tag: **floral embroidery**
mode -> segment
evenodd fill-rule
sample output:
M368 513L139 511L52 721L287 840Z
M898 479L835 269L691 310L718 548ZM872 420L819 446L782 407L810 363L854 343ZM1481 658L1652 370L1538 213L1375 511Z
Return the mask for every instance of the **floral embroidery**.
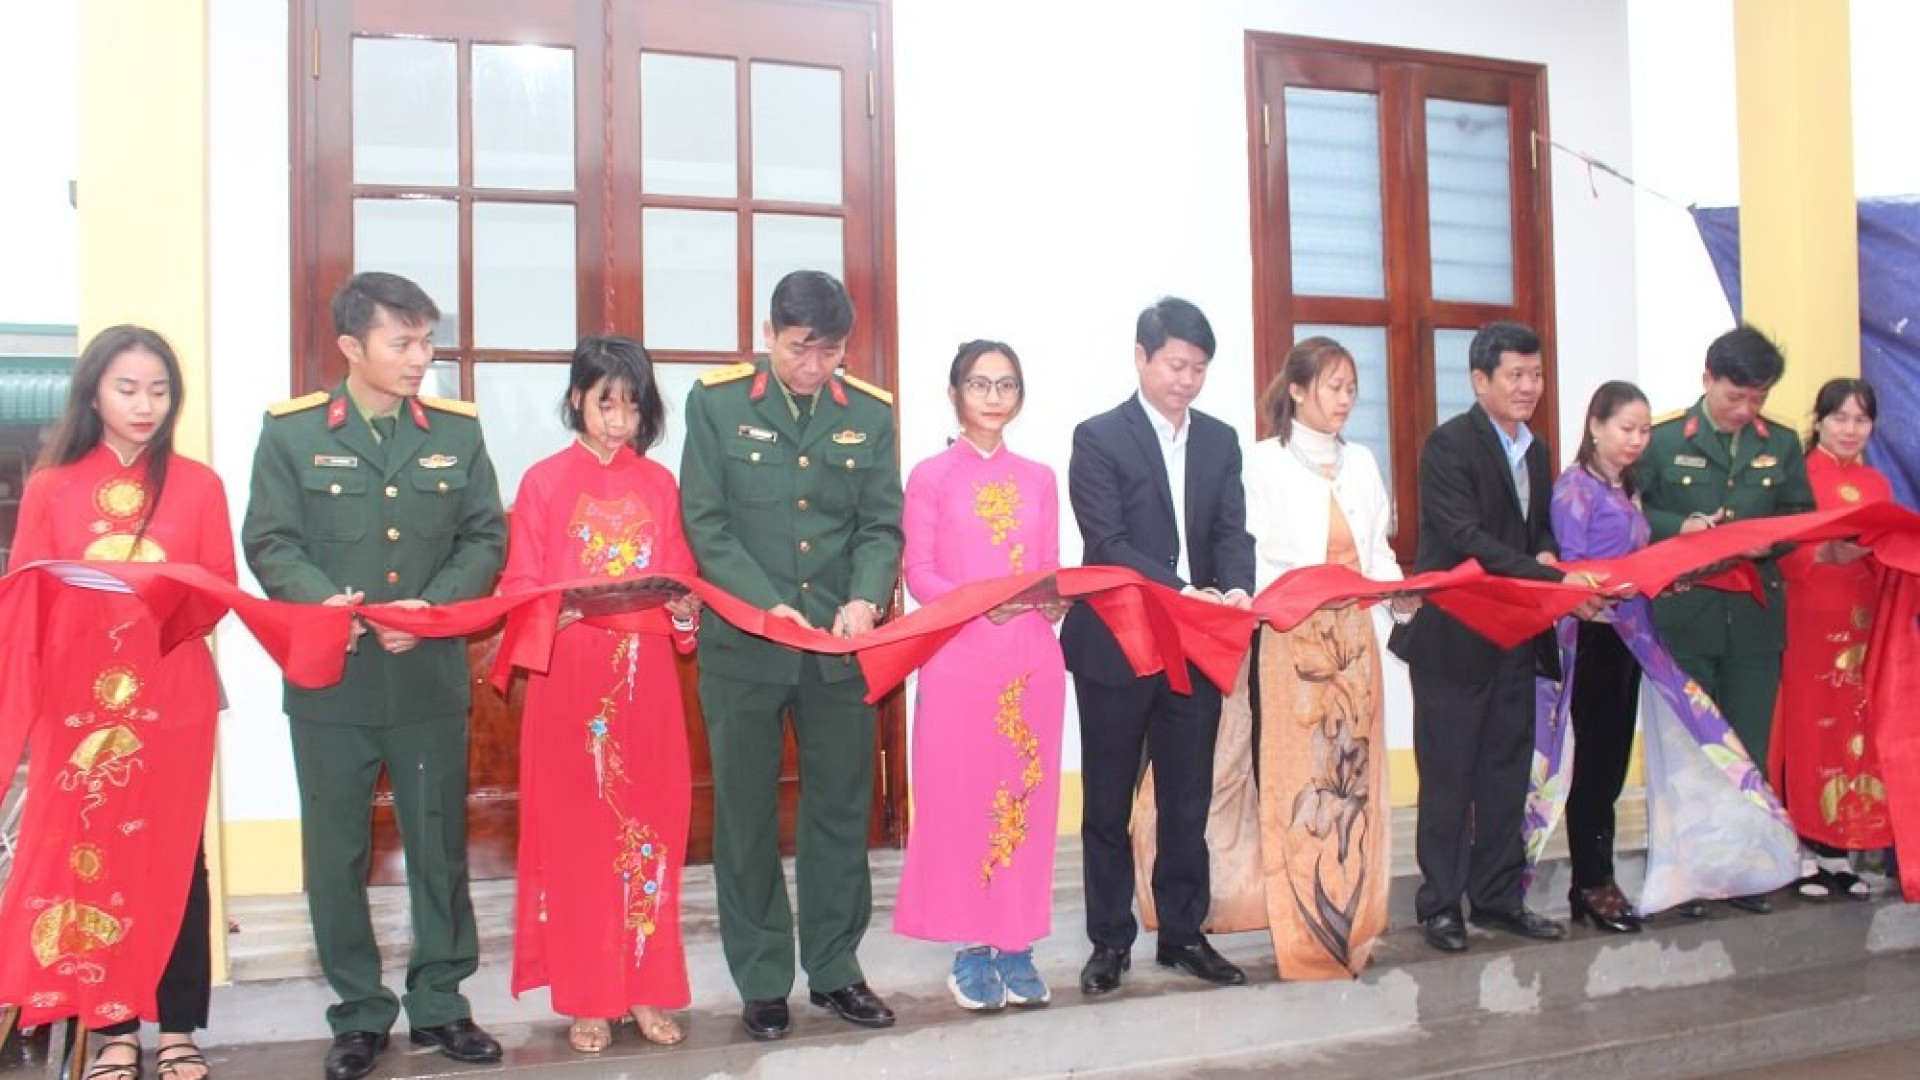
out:
M145 487L137 480L127 477L114 477L105 481L95 490L94 497L95 509L105 516L118 519L129 519L139 514L147 503Z
M597 794L614 818L618 846L610 869L621 878L625 929L633 934L632 961L636 966L644 959L647 942L659 929L661 908L668 900L669 847L652 827L633 818L622 805L629 780L613 725L622 705L631 703L635 694L640 640L638 634L621 634L608 663L616 682L599 700L597 710L586 721L586 749L593 759ZM583 498L569 527L569 534L582 541L581 563L607 576L618 576L630 568L644 568L651 560L655 523L638 499L597 502ZM594 523L610 524L610 531L595 530Z
M1015 480L1010 478L999 482L978 483L974 485L974 513L987 526L990 542L996 546L1005 544L1009 535L1023 524L1018 516L1023 508L1020 492ZM1011 573L1024 573L1024 542L1016 542L1007 550Z
M649 567L657 544L658 526L649 507L632 495L610 500L599 500L583 493L578 500L567 527L567 534L581 544L578 560L585 574L592 576L619 577Z
M988 815L993 824L987 852L981 863L982 886L990 884L997 869L1010 866L1015 852L1027 838L1029 801L1040 786L1044 777L1040 754L1040 743L1025 719L1023 703L1030 673L1015 678L1000 694L995 721L999 733L1010 742L1022 761L1021 788L1016 794L1005 780L1001 781Z

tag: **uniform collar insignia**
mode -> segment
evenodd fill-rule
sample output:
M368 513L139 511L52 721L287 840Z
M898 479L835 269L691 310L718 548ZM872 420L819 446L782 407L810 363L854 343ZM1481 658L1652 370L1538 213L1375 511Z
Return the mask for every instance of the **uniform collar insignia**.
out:
M1756 415L1752 422L1755 431L1761 438L1765 439L1771 437L1770 429L1762 417Z
M1689 416L1683 431L1684 438L1691 439L1697 434L1699 428L1699 416L1697 413Z
M408 405L413 419L417 427L421 430L430 430L430 424L426 410L417 398L408 398Z
M347 416L347 398L343 392L330 401L327 417L327 425L330 430L337 430L345 424Z
M834 444L844 446L864 444L868 438L867 433L848 429L832 434L831 440Z
M749 390L749 397L751 401L757 402L763 398L767 390L768 380L768 372L764 369L756 373Z
M831 396L835 403L842 407L846 407L849 402L843 384L837 379L829 378L827 385Z

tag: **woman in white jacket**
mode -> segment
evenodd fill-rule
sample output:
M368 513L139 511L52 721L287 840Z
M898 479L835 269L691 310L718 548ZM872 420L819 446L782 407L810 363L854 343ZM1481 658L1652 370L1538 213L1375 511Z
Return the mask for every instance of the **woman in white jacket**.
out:
M1390 882L1379 641L1370 614L1352 604L1315 613L1288 633L1261 630L1253 680L1253 706L1258 717L1262 853L1269 922L1281 975L1286 979L1349 977L1364 968L1376 937L1385 930ZM1261 403L1272 436L1257 443L1246 460L1247 525L1256 542L1256 576L1261 589L1298 566L1334 562L1376 579L1397 580L1403 576L1389 541L1392 510L1377 464L1366 448L1340 438L1359 390L1353 357L1332 338L1310 337L1295 345Z

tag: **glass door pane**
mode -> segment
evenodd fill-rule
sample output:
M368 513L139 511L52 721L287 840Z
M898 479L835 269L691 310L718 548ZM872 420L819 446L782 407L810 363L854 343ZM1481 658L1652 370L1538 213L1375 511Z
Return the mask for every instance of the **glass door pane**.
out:
M838 205L842 200L842 80L837 70L755 62L751 67L753 192L755 199Z
M647 348L654 350L679 350L729 353L743 349L739 307L738 215L731 211L715 211L648 208L642 211L643 317Z
M362 198L353 200L353 247L355 272L382 271L407 277L426 291L440 309L443 317L435 332L436 341L443 346L457 345L461 335L459 207L453 199L415 198Z
M1433 333L1432 346L1436 410L1435 425L1468 410L1475 402L1469 367L1469 348L1476 331L1457 329L1438 329Z
M572 49L521 45L474 45L472 52L472 141L474 185L493 188L568 191L574 190L574 74Z
M495 466L503 504L511 505L527 468L565 446L574 436L562 421L561 404L567 389L568 364L557 362L516 362L484 361L474 364L474 399L481 408L489 455Z
M731 60L644 52L640 61L641 104L642 191L649 194L732 198L738 194L736 82L736 63Z
M1378 298L1385 296L1383 208L1379 135L1379 100L1377 94L1287 87L1284 93L1290 245L1294 292L1305 295Z
M458 183L458 46L452 42L411 39L355 38L352 49L352 177L356 184L450 186Z
M1430 248L1434 299L1509 304L1514 298L1514 268L1507 108L1502 106L1437 99L1426 100L1426 127Z

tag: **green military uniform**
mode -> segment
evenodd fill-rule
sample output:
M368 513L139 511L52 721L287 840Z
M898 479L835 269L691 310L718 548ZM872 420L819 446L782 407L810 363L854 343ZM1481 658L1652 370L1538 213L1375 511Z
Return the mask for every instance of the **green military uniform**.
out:
M414 1027L432 1027L471 1016L458 985L477 968L478 942L468 887L465 807L469 673L464 639L422 639L412 651L390 655L369 633L358 641L339 683L321 690L285 687L301 801L306 888L321 965L340 1000L327 1014L334 1031L387 1031L400 1005L384 986L367 904L371 795L383 765L390 776L408 871L414 937L404 1005ZM362 415L343 385L270 408L257 449L241 541L249 564L269 598L315 604L342 592L363 591L369 604L415 597L437 605L487 594L503 564L507 527L474 407L466 402L411 398L379 426Z
M793 985L793 922L778 855L777 800L783 717L790 712L799 753L802 790L798 822L799 956L814 992L829 993L863 980L855 954L872 913L867 837L873 779L874 713L863 701L866 683L851 658L804 654L744 633L721 619L707 618L699 630L700 693L710 741L715 791L714 861L723 946L737 987L745 1000L784 998ZM685 447L680 475L683 525L703 578L762 610L787 603L820 629L829 629L843 604L862 598L885 612L893 596L902 548L902 497L891 396L857 380L832 378L812 398L793 401L763 361L715 371L693 388L687 401Z
M1688 516L1721 514L1727 522L1810 511L1815 506L1801 446L1793 430L1759 417L1733 434L1715 431L1702 399L1691 408L1663 417L1654 426L1647 450L1634 467L1633 477L1656 542L1678 534ZM1785 640L1786 596L1776 558L1763 558L1755 563L1768 598L1764 607L1749 595L1705 587L1669 593L1653 601L1654 621L1663 641L1685 672L1714 698L1755 761L1765 766Z

